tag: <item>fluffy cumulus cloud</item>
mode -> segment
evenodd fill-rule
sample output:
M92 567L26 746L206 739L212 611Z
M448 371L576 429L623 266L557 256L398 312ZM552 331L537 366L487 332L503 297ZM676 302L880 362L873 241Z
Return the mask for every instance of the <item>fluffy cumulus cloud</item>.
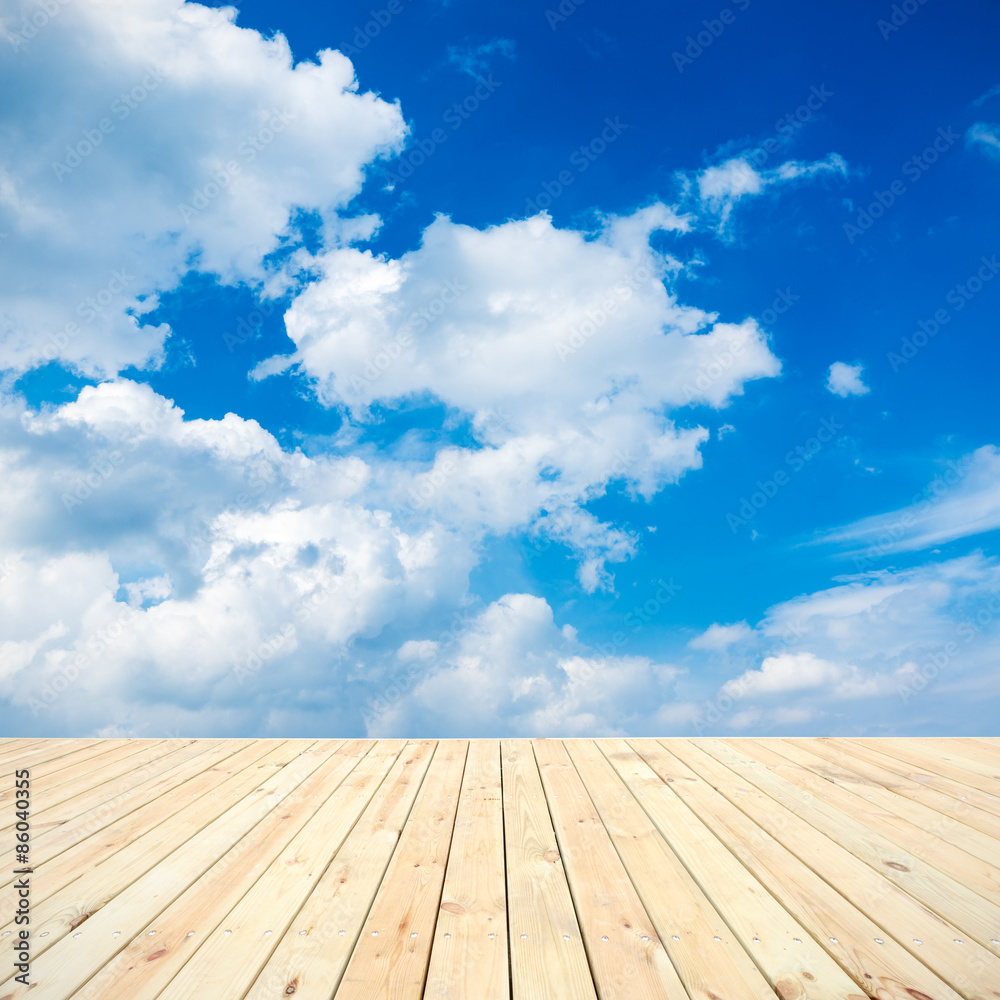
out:
M714 696L700 705L689 703L695 732L739 730L752 725L763 732L805 726L847 734L891 729L902 711L906 713L910 730L937 731L939 718L959 718L977 704L983 721L995 716L1000 688L991 660L1000 631L1000 562L978 554L904 570L887 569L856 576L834 587L788 601L771 608L758 626L740 635L737 646L727 648L727 664L742 659L747 668L724 682Z
M503 532L540 520L590 559L583 578L589 590L606 580L592 559L599 549L626 555L630 543L618 533L609 533L578 507L617 480L646 500L701 462L700 448L709 431L682 416L689 403L724 408L751 380L778 375L781 367L755 319L727 323L714 314L679 302L670 287L679 262L649 246L654 231L685 232L689 222L658 202L625 218L606 218L597 234L557 228L545 214L480 230L440 217L425 231L420 248L391 260L351 246L300 261L322 275L295 298L284 319L296 353L264 362L254 374L259 378L296 364L313 379L319 399L364 424L373 406L435 400L469 420L477 446L439 450L426 480L426 505L453 522L475 520L492 531Z
M753 164L751 153L732 157L720 164L709 166L694 176L693 183L701 206L717 216L719 229L724 230L736 205L742 200L761 195L766 190L798 180L824 174L847 175L847 164L839 154L832 153L823 159L809 163L790 160L770 169L762 170Z
M870 392L870 387L865 385L861 377L864 370L863 365L850 365L839 361L834 363L829 367L826 385L827 390L833 394L843 397L864 395Z
M77 402L38 413L10 404L4 410L3 582L0 589L5 697L45 721L84 730L108 715L147 729L282 730L279 721L323 711L353 727L371 691L364 677L352 688L351 644L377 634L387 626L418 629L435 606L458 606L474 555L430 525L418 536L401 532L388 512L362 502L370 471L359 458L312 460L285 452L256 423L229 415L220 421L184 420L182 412L140 384L122 381L84 390Z
M609 655L579 643L571 626L556 627L546 601L524 594L509 594L483 610L466 591L478 555L471 540L429 517L417 531L407 531L379 501L383 490L369 465L358 457L312 459L285 451L257 423L228 414L223 420L186 420L182 411L144 385L123 380L84 389L76 401L36 412L12 401L3 407L0 464L6 485L0 522L0 699L42 730L96 731L111 716L125 732L280 732L365 725L371 732L468 731L472 720L484 731L621 731L640 705L652 711L651 691L667 702L675 670L644 658ZM393 699L400 685L413 694L405 703Z
M527 594L507 594L462 627L446 632L442 640L406 644L398 652L396 674L369 710L379 713L370 729L382 735L421 732L454 737L473 731L491 735L619 735L655 729L656 713L672 701L672 685L679 671L671 665L652 662L648 657L610 655L581 647L571 626L558 629L548 602Z
M168 329L145 321L163 291L172 288L190 267L255 284L265 280L264 257L297 239L292 212L312 212L332 244L342 229L336 214L361 189L365 164L400 147L406 129L398 106L359 90L350 60L335 51L321 51L314 61L294 62L286 39L237 27L235 9L164 0L52 3L50 17L31 0L14 0L3 9L6 57L0 62L0 85L7 97L0 108L0 270L4 292L0 315L0 368L28 369L55 357L87 374L111 375L130 365L157 363Z

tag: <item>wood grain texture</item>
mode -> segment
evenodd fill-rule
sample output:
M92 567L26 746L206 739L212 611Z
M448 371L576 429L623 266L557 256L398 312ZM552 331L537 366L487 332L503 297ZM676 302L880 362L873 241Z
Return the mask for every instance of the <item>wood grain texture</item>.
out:
M502 790L499 745L495 740L473 740L470 745L432 948L424 997L428 1000L510 1000Z
M14 770L31 770L31 971L27 985L0 971L0 1000L515 1000L1000 1000L1000 739L741 738L718 739L228 740L0 739L0 840L16 832ZM0 946L13 945L19 878L11 865L0 871Z
M525 1000L595 1000L597 996L561 856L532 749L530 740L505 740L501 742L512 990L514 997Z

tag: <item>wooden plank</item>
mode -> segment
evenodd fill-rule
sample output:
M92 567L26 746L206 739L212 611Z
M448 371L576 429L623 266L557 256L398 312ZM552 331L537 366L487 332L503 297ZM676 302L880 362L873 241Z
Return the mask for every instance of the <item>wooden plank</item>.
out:
M125 738L85 741L78 749L35 765L31 768L33 783L43 781L47 787L54 787L63 782L65 774L69 771L78 776L102 765L110 754L120 751L136 741ZM147 745L162 742L161 740L142 740Z
M476 739L470 744L432 948L423 1000L509 1000L510 992L504 852L503 805L499 745L497 740Z
M962 781L984 791L995 802L1000 803L1000 769L994 761L980 761L975 753L969 753L966 748L958 748L945 745L941 740L928 744L921 742L913 742L913 749L948 764L964 775Z
M19 1000L31 994L33 1000L65 1000L100 969L129 939L123 928L142 926L155 918L275 808L329 758L341 741L328 741L290 758L280 747L262 765L263 782L254 780L251 791L191 837L178 843L172 852L120 891L113 900L107 900L72 937L66 933L32 961L37 984L26 987L10 979L0 987L11 1000ZM65 926L53 918L45 925L57 931ZM196 808L205 808L204 799Z
M954 781L926 767L919 761L915 764L910 764L896 757L852 740L831 739L831 743L844 751L881 767L925 789L923 801L935 808L993 835L1000 827L1000 819L984 793Z
M887 941L891 934L913 957L960 993L990 998L991 985L1000 982L1000 960L983 946L961 934L899 887L804 821L778 801L755 789L748 779L735 774L704 750L683 739L671 743L671 753L686 763L700 776L705 795L709 786L736 806L761 830L772 836L852 904L852 908L881 927L877 935ZM859 933L850 925L844 928L846 939L854 943ZM829 930L826 937L841 937L837 930Z
M960 746L950 746L941 740L923 741L909 739L904 741L894 740L884 740L881 745L875 744L879 750L885 746L902 748L914 757L928 760L936 771L938 763L947 765L947 769L939 771L964 784L969 784L986 792L995 800L1000 801L1000 770L995 761L981 761L976 753ZM872 746L871 741L865 741L867 745Z
M96 760L82 761L53 775L46 782L39 782L43 789L39 795L34 793L37 786L33 780L32 833L35 838L60 821L53 819L52 809L57 809L70 799L82 801L84 794L99 795L103 793L108 782L164 755L163 740L137 741L113 749ZM4 822L0 815L0 835L13 824ZM64 807L61 814L67 815Z
M522 739L501 741L512 994L516 1000L596 1000L596 992L574 906L530 742Z
M35 873L39 901L33 901L32 920L38 939L34 946L36 958L83 922L88 921L112 899L153 869L178 848L231 809L245 811L242 799L261 787L262 781L277 767L283 767L289 754L280 744L271 753L246 765L220 786L211 774L200 789L190 793L187 789L166 795L150 803L141 820L146 832L130 839L126 846L103 831L96 845L95 862L81 868L78 858L67 852ZM61 879L63 884L56 891L52 889ZM134 830L133 824L125 823L124 827ZM104 859L96 864L96 856Z
M954 758L927 752L928 748L921 748L919 752L915 747L887 741L877 744L855 740L847 740L848 744L878 753L885 762L884 766L894 770L903 769L908 773L932 776L934 787L946 794L979 807L1000 817L1000 801L998 784L995 778L979 775L955 764Z
M781 997L808 1000L865 1000L855 983L768 890L737 858L706 824L695 814L624 740L601 739L596 744L679 859Z
M1000 869L956 847L935 834L888 811L875 799L876 791L869 791L856 795L810 770L808 766L791 760L758 741L728 738L724 743L764 766L764 773L778 777L787 783L784 787L798 787L818 799L820 809L805 800L791 799L802 807L797 813L829 836L827 817L847 816L847 823L834 819L839 834L834 839L881 872L886 865L890 874L899 871L900 858L890 861L886 859L900 849L906 854L901 863L907 865L907 857L919 859L921 865L902 875L904 888L916 895L911 885L911 877L924 866L924 873L934 879L934 871L947 876L997 907L1000 902ZM864 854L853 848L859 837L864 839ZM1000 909L996 909L996 915L1000 923ZM835 812L825 813L827 805Z
M349 827L375 794L404 742L356 740L341 748L201 877L151 922L129 931L132 941L72 996L76 1000L147 1000L204 995L219 1000L244 994L338 846L345 826Z
M374 1000L391 996L394 1000L421 1000L457 807L468 749L468 741L450 740L438 744L418 797L407 819L398 844L338 988L336 1000Z
M148 801L136 800L134 809L129 807L129 797L118 796L103 800L62 829L49 831L32 844L32 856L36 877L33 887L33 905L60 891L80 876L111 857L202 796L214 797L225 774L235 775L254 765L265 755L268 745L253 741L242 750L226 759L209 760L202 763L197 760L171 777L154 782ZM16 905L16 894L12 887L16 877L11 875L0 890L0 913L10 913L4 907Z
M952 748L955 752L988 765L998 778L1000 777L1000 739L982 738L955 737L956 738L941 738L934 741L942 746Z
M827 738L806 740L802 743L810 751L843 766L850 766L865 777L902 796L920 803L957 822L964 823L1000 843L1000 818L969 803L945 794L932 786L937 777L928 774L923 781L916 780L916 772L908 771L901 761L899 770L892 770L884 765L894 761L879 753L870 751L865 747L837 739Z
M408 743L379 789L380 795L371 802L283 936L244 1000L285 1000L294 992L296 1000L330 1000L339 984L397 844L436 747L434 740Z
M708 825L741 863L767 887L787 911L805 927L819 945L823 947L864 991L883 1000L913 1000L919 993L936 1000L953 1000L960 995L807 865L700 776L663 744L651 739L631 739L627 741L688 807ZM683 741L672 740L668 745L675 748ZM976 1000L984 1000L989 994L979 994Z
M80 761L92 759L113 748L116 742L106 740L69 740L58 746L45 745L26 754L22 758L11 760L3 771L2 777L5 781L15 770L26 769L30 770L33 784L49 777L61 768L72 765Z
M33 745L7 751L0 760L0 778L5 779L11 775L14 770L33 767L92 746L104 740L87 740L76 738L59 740L40 740Z
M592 977L599 997L626 1000L682 1000L686 992L596 810L562 743L555 740L532 740L532 744L566 874L589 959Z
M580 779L563 778L556 802L550 797L554 815L562 812L566 797L577 813L585 802L592 804L657 934L686 992L692 1000L711 1000L718 997L739 997L748 1000L774 1000L774 990L695 881L658 832L637 801L593 742L588 740L566 740L564 745ZM592 852L589 864L597 868L597 892L605 879L604 858ZM571 889L574 885L574 866L567 860ZM793 984L787 980L781 987L788 994ZM586 795L574 794L574 788L584 788ZM586 822L576 824L582 831L587 829ZM540 768L544 783L548 769ZM639 941L637 951L647 949Z
M866 767L865 763L857 759L852 760L835 748L827 748L824 757L817 754L815 745L803 740L788 739L780 741L779 748L769 742L768 748L805 767L840 788L861 798L869 798L879 806L933 836L994 866L1000 865L1000 844L993 838L927 805L890 790L873 777L875 769Z
M57 823L32 837L33 862L36 868L114 823L120 823L130 814L157 796L166 795L189 778L231 757L233 751L213 741L195 741L190 747L178 749L173 755L158 758L103 789L98 801L81 812L79 803L72 799L54 809ZM63 805L69 815L62 814ZM0 885L7 885L9 881L3 880Z
M66 743L73 742L72 740L56 741L43 738L17 738L0 741L0 775L6 774L6 770L9 765L13 770L19 766L17 762L20 757L30 751L34 751L48 744L60 742Z

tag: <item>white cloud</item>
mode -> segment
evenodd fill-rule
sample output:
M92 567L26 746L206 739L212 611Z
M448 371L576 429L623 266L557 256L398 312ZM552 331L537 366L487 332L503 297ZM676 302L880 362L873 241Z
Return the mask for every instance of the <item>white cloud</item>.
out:
M719 217L719 230L724 230L737 203L746 198L759 195L773 186L826 173L846 175L848 166L840 155L833 153L823 159L809 163L797 161L788 161L772 169L760 171L754 167L745 154L731 158L720 164L707 167L695 175L698 196L703 206Z
M488 71L491 65L491 57L498 56L509 61L514 60L516 55L516 44L513 40L498 36L488 42L477 44L466 43L448 46L448 63L475 79Z
M985 92L973 101L973 105L978 107L995 97L1000 96L1000 83L990 88Z
M1000 451L995 445L986 445L954 462L944 463L941 473L915 497L910 505L890 512L865 518L826 534L819 541L838 543L861 543L851 553L868 565L870 561L898 552L917 550L995 530L1000 526Z
M727 625L713 624L705 632L691 640L688 645L693 649L722 650L734 644L745 641L753 635L753 631L745 621Z
M693 652L678 663L597 651L581 642L571 622L557 622L547 601L529 594L507 593L485 608L468 594L469 574L481 559L480 534L444 522L430 509L419 522L385 505L387 469L356 457L311 458L282 450L270 434L248 419L184 420L182 412L143 385L121 380L85 389L76 401L35 412L9 400L0 409L0 465L5 485L0 520L0 713L29 713L41 703L37 725L49 731L95 732L112 718L128 732L311 732L332 725L353 729L366 711L372 733L561 734L692 731L704 712L697 699L705 680L692 655L723 652L735 668L719 693L733 702L714 725L751 731L791 725L807 715L826 730L855 731L889 725L913 711L958 713L998 695L993 654L1000 629L1000 563L977 555L907 570L874 573L776 605L752 630L745 622L714 625L690 643ZM919 696L933 682L934 699Z
M741 677L728 681L722 688L723 694L749 696L765 694L782 694L788 692L821 687L835 687L843 680L850 676L856 669L822 660L811 653L804 652L790 653L765 658L759 670L745 672Z
M1000 126L994 123L976 122L966 131L966 143L993 158L1000 158Z
M284 321L297 352L259 367L257 378L297 363L314 381L321 402L345 409L356 424L366 422L373 404L397 405L400 400L438 400L470 420L478 447L439 450L423 487L427 508L456 524L476 522L497 533L528 525L541 516L592 563L580 576L589 590L608 582L596 559L625 557L633 544L578 508L617 479L646 499L701 464L700 445L709 437L706 428L677 423L675 414L691 402L724 408L749 380L777 375L781 367L754 319L729 324L700 309L680 304L669 287L676 262L650 249L649 235L656 230L685 232L688 223L664 205L654 204L626 218L608 218L597 235L555 228L547 215L477 230L441 216L425 231L421 247L394 261L354 248L338 249L303 261L322 275L293 301Z
M694 724L695 732L716 731L721 727L754 728L760 732L807 722L828 732L857 733L880 731L912 733L917 726L934 726L939 718L963 719L972 730L992 717L1000 691L995 669L995 652L1000 635L1000 562L978 554L901 571L887 570L858 576L834 587L773 606L748 639L744 655L753 665L725 682Z
M849 365L840 361L832 363L829 369L826 387L831 393L844 397L852 395L858 396L870 393L870 387L864 384L861 377L864 370L864 365Z
M376 720L371 732L384 736L422 731L456 737L474 732L492 735L549 736L613 735L654 731L653 717L671 700L671 691L678 669L637 656L597 656L556 627L551 609L545 600L526 594L507 594L487 607L449 647L428 651L428 667L406 698L389 705Z
M345 724L356 725L359 701L369 696L363 682L337 700L332 692L345 685L348 649L390 627L419 629L443 609L461 606L476 554L470 544L432 521L406 533L370 497L371 470L360 458L310 458L285 451L257 424L230 414L222 420L183 420L183 413L143 385L122 381L85 389L75 402L38 413L11 402L2 409L4 482L0 551L7 569L0 592L0 629L18 670L6 677L2 695L24 705L73 673L75 695L59 698L45 717L86 732L98 719L135 710L149 727L176 728L176 718L196 718L195 729L267 730L272 713L295 712L300 690L310 691Z
M230 414L221 420L185 420L183 412L142 384L123 380L86 388L72 403L33 412L14 400L0 407L0 463L6 487L0 496L0 703L51 731L95 732L113 717L125 732L278 732L333 725L355 728L366 711L373 731L552 732L625 731L668 702L676 668L634 656L603 656L578 641L573 625L557 626L547 602L527 594L508 594L482 610L468 594L469 573L481 558L476 531L464 535L430 515L408 528L379 501L385 494L377 469L357 457L315 459L285 451L255 422ZM394 683L405 670L411 695L379 714L371 707Z
M22 370L56 357L86 373L105 375L158 359L168 328L144 324L160 292L174 288L188 268L219 274L224 281L260 282L266 277L263 259L287 239L295 239L289 220L296 207L321 215L330 244L338 241L337 213L360 190L367 162L400 146L406 130L399 107L359 90L350 60L335 51L322 51L315 62L294 63L286 39L236 27L234 7L211 8L178 0L78 0L63 6L32 39L19 41L22 18L39 10L30 0L15 0L5 21L9 41L21 50L0 62L0 86L9 97L0 106L0 127L6 137L0 155L0 245L3 305L0 311L0 367Z

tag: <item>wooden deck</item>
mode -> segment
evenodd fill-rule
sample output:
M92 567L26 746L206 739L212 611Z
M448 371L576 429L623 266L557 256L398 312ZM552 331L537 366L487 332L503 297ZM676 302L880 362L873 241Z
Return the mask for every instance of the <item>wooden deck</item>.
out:
M771 739L427 740L0 740L0 818L7 860L0 879L1 1000L191 1000L377 1000L865 1000L997 1000L1000 996L1000 739ZM30 770L30 988L12 978L11 945L17 937L14 770Z

